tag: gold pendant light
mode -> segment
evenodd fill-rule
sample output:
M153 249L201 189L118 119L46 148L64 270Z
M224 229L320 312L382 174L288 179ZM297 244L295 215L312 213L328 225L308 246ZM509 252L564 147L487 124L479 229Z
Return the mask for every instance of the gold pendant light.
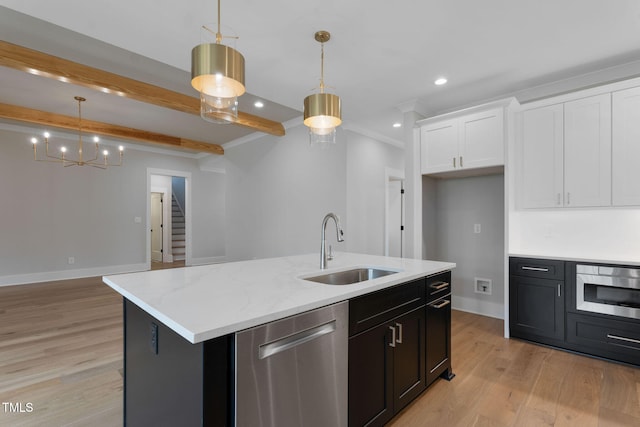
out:
M341 114L341 100L336 94L325 93L324 76L324 43L330 40L330 33L326 31L317 31L314 36L315 40L321 43L321 76L319 89L319 93L314 94L306 97L304 101L304 124L309 127L310 137L310 143L335 143L336 127L342 123Z
M64 146L59 147L60 154L50 154L49 145L49 141L50 133L44 132L45 152L45 157L39 158L37 150L38 139L34 137L30 139L33 145L34 160L60 163L64 166L90 166L105 169L111 166L121 166L123 158L123 146L119 146L119 162L114 164L109 162L109 153L106 149L100 152L99 139L96 135L92 138L95 145L94 153L94 157L90 159L85 159L83 150L81 105L86 99L77 95L73 98L78 102L78 139L77 154L74 159L67 154L69 150Z
M204 43L192 48L191 85L200 92L201 106L200 112L203 119L216 123L229 123L238 116L237 105L237 98L245 93L244 79L245 75L244 57L237 50L222 44L223 35L221 34L220 13L220 0L218 0L218 27L215 35L216 39L215 43Z

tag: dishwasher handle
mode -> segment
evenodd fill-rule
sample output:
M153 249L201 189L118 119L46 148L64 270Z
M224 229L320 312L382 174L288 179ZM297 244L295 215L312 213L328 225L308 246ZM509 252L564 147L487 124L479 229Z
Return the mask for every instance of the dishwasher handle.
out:
M264 359L302 344L311 341L320 337L331 333L336 330L336 320L334 319L326 323L296 333L269 343L261 344L259 347L259 359Z

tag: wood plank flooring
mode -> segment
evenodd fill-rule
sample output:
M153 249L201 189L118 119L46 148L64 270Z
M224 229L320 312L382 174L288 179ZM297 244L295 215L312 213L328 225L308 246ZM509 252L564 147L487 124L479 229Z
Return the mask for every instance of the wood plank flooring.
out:
M640 369L582 356L513 339L509 340L502 338L503 321L457 311L453 311L452 330L452 361L455 378L450 382L438 380L419 398L401 412L389 425L395 427L441 426L558 426L603 427L614 426L625 427L640 426Z
M453 367L456 377L450 382L438 380L389 424L394 427L453 426L640 426L640 369L576 355L516 340L502 339L502 321L462 312L453 311ZM100 277L0 288L0 403L23 403L22 410L27 411L26 403L32 403L32 412L12 412L7 404L0 406L0 426L122 426L122 312L121 297L101 282Z

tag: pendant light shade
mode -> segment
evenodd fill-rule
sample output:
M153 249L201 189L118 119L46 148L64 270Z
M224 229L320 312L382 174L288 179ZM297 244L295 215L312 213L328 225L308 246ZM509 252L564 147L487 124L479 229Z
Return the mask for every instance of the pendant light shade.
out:
M321 78L320 82L319 93L307 96L304 101L304 124L309 127L310 137L310 143L335 143L336 128L342 123L341 114L341 100L336 94L325 93L324 78L324 43L330 39L330 33L326 31L319 31L315 33L315 40L321 43Z
M244 57L236 50L228 46L221 44L223 37L220 31L220 0L218 0L218 30L216 34L216 43L205 43L194 47L191 53L192 59L191 68L192 86L200 92L201 106L200 112L203 119L216 123L227 123L237 117L237 98L245 93L245 70Z

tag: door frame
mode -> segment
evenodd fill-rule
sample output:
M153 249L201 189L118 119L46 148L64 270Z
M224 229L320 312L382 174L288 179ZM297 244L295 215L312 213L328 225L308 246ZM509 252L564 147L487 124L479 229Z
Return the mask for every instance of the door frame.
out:
M168 191L151 187L151 176L156 175L185 178L185 266L192 265L192 225L191 177L191 173L182 171L151 168L147 168L146 212L146 260L147 268L151 269L151 234L150 230L151 220L151 192L165 192ZM163 254L163 261L166 259ZM170 207L170 204L165 205Z
M168 258L165 250L164 250L167 246L167 236L166 227L164 226L166 215L164 202L167 200L167 190L163 188L156 187L152 187L151 190L150 197L153 197L153 194L161 194L161 225L162 223L161 232L162 230L161 246L162 262L169 262L173 261ZM150 207L150 212L149 229L151 234L152 223L151 220L152 209ZM151 254L153 254L153 245L151 242ZM153 258L151 258L151 259L153 263Z
M391 199L390 196L390 182L395 181L401 181L403 190L404 188L405 174L403 170L400 170L387 167L385 169L385 226L384 237L384 252L385 256L389 256L389 238L392 225L390 222L390 208L389 204ZM405 249L406 240L404 236L404 231L401 231L401 253L403 258L406 254L406 247ZM404 206L402 208L403 211L401 215L401 225L405 225L404 210ZM404 204L404 199L400 202Z

